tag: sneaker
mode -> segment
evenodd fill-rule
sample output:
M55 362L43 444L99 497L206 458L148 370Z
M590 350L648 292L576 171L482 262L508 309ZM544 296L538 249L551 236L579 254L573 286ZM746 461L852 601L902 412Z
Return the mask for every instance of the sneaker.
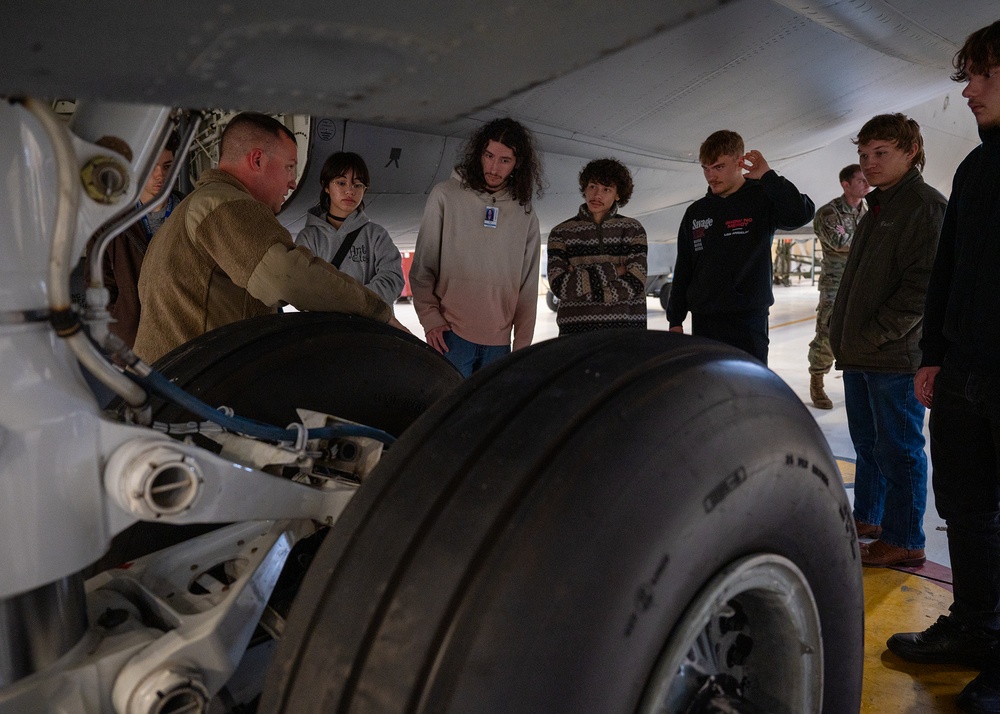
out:
M983 631L958 622L951 616L941 615L936 622L922 632L898 633L891 636L886 643L889 650L906 661L924 664L956 664L981 669L985 666L987 656L995 639Z
M902 547L891 545L881 540L876 540L869 543L861 544L860 548L862 565L869 567L886 567L890 566L913 567L922 565L926 559L924 549L907 549Z
M879 525L865 523L855 519L855 524L858 538L868 538L879 539L882 533L882 527Z

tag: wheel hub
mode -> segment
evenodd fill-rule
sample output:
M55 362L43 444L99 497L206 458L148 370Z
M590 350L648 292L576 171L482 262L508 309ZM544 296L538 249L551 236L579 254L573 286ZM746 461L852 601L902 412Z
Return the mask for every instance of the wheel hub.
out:
M790 560L775 554L749 556L724 568L698 593L674 629L661 656L640 710L645 713L698 714L819 713L822 700L822 645L819 616L813 595L804 575Z

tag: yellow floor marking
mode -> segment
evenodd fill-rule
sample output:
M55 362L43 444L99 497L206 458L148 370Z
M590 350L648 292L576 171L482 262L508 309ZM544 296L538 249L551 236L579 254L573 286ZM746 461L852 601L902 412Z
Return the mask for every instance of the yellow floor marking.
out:
M811 316L789 321L782 323L774 325L769 325L769 330L772 330L808 321L812 321L816 319L815 315Z
M855 481L856 468L854 463L846 461L841 459L837 459L837 465L840 471L842 478L844 484L853 484Z
M955 666L910 664L902 660L886 650L885 642L895 632L926 630L941 614L946 614L952 598L950 593L933 582L909 573L883 568L864 568L863 573L865 600L865 654L861 714L949 714L957 711L955 699L964 686L977 674L974 670Z

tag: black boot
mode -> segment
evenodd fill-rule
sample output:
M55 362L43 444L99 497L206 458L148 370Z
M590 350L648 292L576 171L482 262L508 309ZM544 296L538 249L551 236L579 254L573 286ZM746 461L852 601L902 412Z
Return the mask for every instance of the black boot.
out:
M950 615L940 616L936 622L922 632L898 633L890 637L886 643L889 650L901 658L910 662L926 664L958 664L982 670L985 666L996 638L991 633L962 623Z

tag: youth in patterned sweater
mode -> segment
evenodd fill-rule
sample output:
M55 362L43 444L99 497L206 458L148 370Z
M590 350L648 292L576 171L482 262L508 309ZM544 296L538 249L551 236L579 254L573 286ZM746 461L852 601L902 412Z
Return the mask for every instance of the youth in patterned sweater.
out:
M639 221L618 214L618 210L627 203L633 192L633 180L627 167L617 160L608 158L590 161L579 174L580 187L585 200L575 217L559 224L551 231L548 240L548 278L553 294L558 298L557 321L560 335L617 328L646 329L645 283L647 267L647 245L645 232Z

